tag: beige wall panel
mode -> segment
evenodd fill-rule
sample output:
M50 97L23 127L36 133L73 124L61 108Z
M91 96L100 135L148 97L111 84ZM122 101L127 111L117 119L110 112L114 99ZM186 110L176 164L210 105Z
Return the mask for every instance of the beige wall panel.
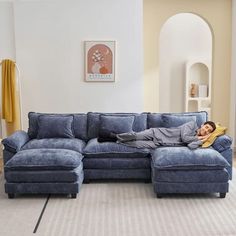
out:
M212 119L217 122L221 122L224 126L229 126L230 105L231 61L231 19L232 15L231 6L231 0L197 0L144 0L144 81L144 92L145 96L144 105L144 110L148 111L157 112L159 111L158 90L159 92L159 36L161 28L168 18L176 14L183 12L190 12L198 15L206 20L212 30L213 36L213 43L212 90Z

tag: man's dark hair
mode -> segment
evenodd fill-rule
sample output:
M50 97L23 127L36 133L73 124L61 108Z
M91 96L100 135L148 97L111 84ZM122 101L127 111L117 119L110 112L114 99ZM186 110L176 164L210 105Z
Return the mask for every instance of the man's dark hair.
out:
M216 126L214 122L212 121L207 121L203 124L205 125L206 124L210 125L213 129L212 133L216 128Z

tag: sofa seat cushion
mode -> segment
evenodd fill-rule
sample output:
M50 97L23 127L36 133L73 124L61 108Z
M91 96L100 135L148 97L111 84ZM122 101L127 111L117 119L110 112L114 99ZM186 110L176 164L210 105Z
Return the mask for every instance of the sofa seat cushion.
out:
M207 170L162 170L156 169L154 168L152 172L152 182L179 183L221 183L228 182L229 178L229 174L227 170L226 169L218 170L211 170L213 169Z
M96 158L85 158L83 159L83 163L84 169L150 169L150 159L149 157L139 158L141 157L136 158L132 157L124 158L115 158L111 157L107 158L100 157Z
M72 170L44 170L40 171L30 170L26 171L16 170L6 171L5 174L5 178L8 183L63 183L78 182L83 174L83 166L81 162L81 165L78 167Z
M51 138L47 139L33 139L31 140L23 146L21 150L36 149L45 149L49 148L50 149L67 149L75 151L82 153L82 151L86 144L84 141L76 138L72 139L64 138Z
M166 169L177 170L190 170L194 169L198 170L205 169L223 169L226 167L230 166L223 156L218 152L211 148L199 148L191 151L188 147L163 147L155 150L152 154L152 164L153 168L163 170L163 169L168 170Z
M116 180L120 179L126 180L131 179L136 181L137 180L146 180L150 181L151 172L150 169L144 168L146 169L114 169L84 169L84 178L88 180L100 180L104 179L111 180Z
M84 156L88 158L100 158L98 157L109 158L111 157L116 158L126 158L130 157L137 158L141 158L146 157L150 155L150 151L147 149L140 149L131 147L113 142L105 142L101 143L97 141L97 137L89 141L83 151Z
M5 171L12 170L20 170L24 171L31 170L71 170L81 165L81 163L83 156L79 153L71 150L61 149L30 149L28 150L20 151L15 155L6 163L5 167Z

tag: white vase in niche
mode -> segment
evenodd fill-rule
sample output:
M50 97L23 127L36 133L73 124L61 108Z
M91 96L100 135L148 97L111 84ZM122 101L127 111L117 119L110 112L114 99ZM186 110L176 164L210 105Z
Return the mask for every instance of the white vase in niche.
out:
M100 74L100 71L101 65L97 62L96 61L92 67L92 70L93 74Z

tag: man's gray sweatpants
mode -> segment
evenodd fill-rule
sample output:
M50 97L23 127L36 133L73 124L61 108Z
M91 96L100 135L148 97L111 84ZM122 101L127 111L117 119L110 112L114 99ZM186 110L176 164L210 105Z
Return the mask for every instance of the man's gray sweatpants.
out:
M129 146L139 148L156 148L158 145L158 143L155 144L153 140L154 140L154 135L153 128L152 128L139 132L134 132L118 134L117 137L119 143Z

